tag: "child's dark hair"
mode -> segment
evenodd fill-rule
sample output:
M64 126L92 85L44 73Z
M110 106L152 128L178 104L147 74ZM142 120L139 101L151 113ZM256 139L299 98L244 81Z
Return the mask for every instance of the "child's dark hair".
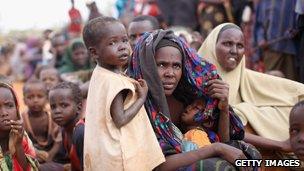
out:
M141 15L136 17L130 22L135 22L148 21L150 22L154 30L159 29L160 27L160 25L158 21L155 17L148 15Z
M82 99L83 99L82 97L81 90L78 85L71 82L62 82L58 84L52 88L51 89L50 91L61 89L69 89L72 91L72 95L73 97L72 98L75 102L77 104L82 103Z
M95 46L99 43L100 39L101 38L106 34L104 31L104 27L110 23L120 22L118 20L112 17L107 17L101 16L103 17L98 17L91 20L86 24L83 30L83 39L86 47L88 48L94 46Z
M293 108L292 108L290 113L292 114L293 113L299 108L302 107L304 107L304 100L302 100L300 101L293 106Z
M44 86L42 86L43 88L44 93L45 91L45 95L47 95L47 91L46 87L45 87L43 82L40 80L34 77L32 77L27 81L26 81L23 87L23 95L25 96L27 92L28 87L32 84L40 84Z

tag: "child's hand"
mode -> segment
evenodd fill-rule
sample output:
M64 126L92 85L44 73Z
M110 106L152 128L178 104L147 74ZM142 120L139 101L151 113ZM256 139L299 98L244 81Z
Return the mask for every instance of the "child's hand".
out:
M21 145L22 143L23 138L24 134L24 131L23 124L22 120L18 120L16 121L12 120L10 121L11 127L11 133L13 137L13 142L15 146Z
M138 97L144 101L146 100L147 93L148 91L148 87L146 81L144 79L140 79L136 82L134 82L134 83L136 90L137 94L138 92Z
M223 81L219 79L215 79L217 80L212 80L208 81L208 88L209 94L212 98L216 98L220 100L218 106L220 110L228 109L229 107L228 98L229 100L229 85Z

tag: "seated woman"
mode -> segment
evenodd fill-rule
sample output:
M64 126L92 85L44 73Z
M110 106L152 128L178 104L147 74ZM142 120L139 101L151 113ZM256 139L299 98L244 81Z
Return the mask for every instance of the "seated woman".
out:
M300 99L304 97L304 85L293 81L256 72L245 68L244 47L244 37L240 28L234 24L226 23L218 26L211 32L204 42L199 51L202 56L206 56L208 61L214 64L222 78L229 84L229 102L246 127L251 126L257 135L246 132L244 140L258 147L273 150L291 152L289 141L289 127L288 123L289 113L293 105L297 103Z
M160 145L167 160L157 168L160 170L197 170L201 169L212 170L223 170L227 169L236 170L233 164L236 159L245 158L255 159L260 157L259 152L247 144L236 141L232 142L237 148L223 143L219 143L220 139L224 142L229 142L230 140L241 140L244 134L242 125L240 121L228 107L228 86L220 79L214 66L202 59L186 44L174 35L172 31L167 31L159 30L152 33L146 33L139 41L132 56L128 70L128 74L135 79L145 79L148 85L149 90L145 106ZM212 144L200 148L187 141L183 141L181 118L184 108L197 98L203 98L206 103L206 107L195 116L194 120L202 125L208 131L208 135ZM218 109L218 98L221 102ZM216 135L228 135L221 137ZM228 127L230 129L222 129Z
M19 108L16 95L10 85L1 81L0 84L0 170L6 171L11 170L18 171L27 170L25 171L34 170L38 170L38 163L35 159L35 151L30 140L27 135L24 131L24 127L22 125L21 117L19 112Z

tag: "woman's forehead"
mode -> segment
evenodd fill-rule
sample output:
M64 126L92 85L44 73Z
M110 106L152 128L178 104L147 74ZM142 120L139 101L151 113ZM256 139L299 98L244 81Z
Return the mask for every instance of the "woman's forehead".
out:
M241 30L240 30L236 28L230 28L226 29L220 32L218 36L218 40L223 39L230 39L234 38L243 39L244 37L244 36Z

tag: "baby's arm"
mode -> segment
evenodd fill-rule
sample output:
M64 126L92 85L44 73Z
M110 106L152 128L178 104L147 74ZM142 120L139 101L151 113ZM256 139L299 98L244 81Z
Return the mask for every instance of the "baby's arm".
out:
M148 90L147 84L146 83L143 79L139 79L138 82L135 82L136 91L138 94L138 98L128 109L124 110L123 106L124 100L124 91L119 92L112 102L110 109L112 119L117 128L120 128L130 122L138 112L144 103L145 102Z
M229 130L230 130L229 124L230 126L229 115L229 105L228 101L229 95L229 85L221 80L217 79L218 80L212 80L208 82L209 88L209 92L211 96L211 97L219 99L220 101L218 106L220 110L220 113L218 125L218 133L221 139L221 142L226 142L230 141L230 134Z

